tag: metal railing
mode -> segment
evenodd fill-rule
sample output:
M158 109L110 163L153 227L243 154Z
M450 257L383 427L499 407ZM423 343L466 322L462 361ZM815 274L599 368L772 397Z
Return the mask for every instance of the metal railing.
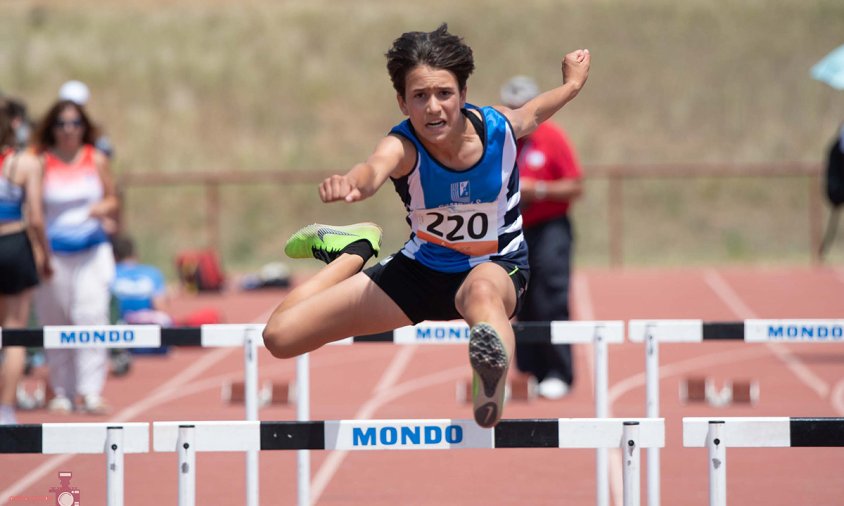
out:
M607 181L607 223L610 265L621 266L623 262L624 222L624 183L629 180L668 178L744 177L807 177L808 204L806 209L807 219L807 243L813 264L819 264L822 260L820 250L823 232L823 201L821 193L821 181L822 167L820 161L808 162L732 163L702 163L615 165L585 165L584 169L587 179L603 179ZM334 172L303 170L272 171L190 172L172 173L150 172L121 174L117 180L122 191L134 187L188 185L205 187L205 208L204 231L210 247L220 251L220 187L232 185L265 184L317 184Z

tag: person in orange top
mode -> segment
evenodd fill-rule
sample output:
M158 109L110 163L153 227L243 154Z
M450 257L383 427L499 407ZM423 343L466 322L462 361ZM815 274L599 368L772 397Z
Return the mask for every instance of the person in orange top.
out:
M97 130L81 105L69 100L60 100L53 105L37 128L33 139L35 152L41 157L44 167L44 184L43 201L47 225L47 234L54 256L53 261L54 275L51 281L40 286L35 297L36 312L42 325L107 325L110 321L110 285L115 275L115 263L109 236L117 232L119 204L107 157L93 145L97 137ZM100 348L46 349L51 386L56 396L47 404L51 410L64 412L72 410L79 396L81 410L92 413L103 413L106 409L102 394L108 369L107 350Z

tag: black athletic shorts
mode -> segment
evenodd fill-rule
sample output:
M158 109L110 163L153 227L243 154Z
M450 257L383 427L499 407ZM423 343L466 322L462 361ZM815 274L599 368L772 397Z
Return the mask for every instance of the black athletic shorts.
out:
M431 269L407 257L401 253L396 253L390 258L364 270L365 274L393 300L414 324L427 320L442 321L462 318L455 306L455 298L458 290L470 271L458 273L445 273ZM505 261L496 260L492 262L505 269L513 283L516 295L516 307L511 317L519 311L529 279L529 272Z
M37 285L39 281L31 244L28 236L25 231L21 231L0 236L0 294L7 295L16 295L27 289Z

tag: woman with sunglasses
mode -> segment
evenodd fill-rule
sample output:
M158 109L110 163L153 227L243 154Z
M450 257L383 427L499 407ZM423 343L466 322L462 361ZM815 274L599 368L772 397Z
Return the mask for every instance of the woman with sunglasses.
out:
M10 102L0 99L0 328L24 328L28 322L33 290L40 279L48 279L51 274L49 248L45 235L43 214L41 206L41 190L42 180L40 167L35 157L16 151L16 139L13 123L14 111ZM0 350L0 425L16 423L15 410L17 384L23 372L25 363L25 347L7 347Z
M83 107L70 100L60 100L52 106L37 128L33 139L35 152L41 158L44 169L44 185L43 200L47 226L47 236L54 255L53 262L54 276L48 283L42 284L36 292L35 305L41 325L109 325L110 294L109 287L116 271L109 236L117 231L119 203L106 156L93 146L98 133ZM48 405L52 411L67 412L73 409L79 396L78 409L99 415L107 410L102 395L108 368L107 349L54 349L46 351L51 386L55 395Z

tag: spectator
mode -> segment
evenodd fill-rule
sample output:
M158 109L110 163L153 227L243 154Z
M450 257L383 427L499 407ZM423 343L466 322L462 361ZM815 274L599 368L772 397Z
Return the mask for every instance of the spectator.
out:
M168 302L166 292L165 278L159 269L153 266L139 263L136 255L134 242L129 236L119 235L111 239L117 264L115 279L111 287L112 293L118 305L118 317L121 322L133 324L155 324L163 326L170 326L172 321L168 313ZM144 353L165 353L167 348L160 348L139 348L135 352Z
M518 140L517 162L520 175L522 213L525 238L528 244L531 279L523 306L518 313L519 321L560 321L569 319L569 291L573 234L568 214L571 201L582 193L581 171L572 148L562 130L547 120L531 134ZM516 360L518 369L535 377L538 382L538 391L541 396L552 399L560 398L567 394L574 380L571 344L524 344L516 343ZM540 93L537 84L529 77L515 76L502 87L501 96L504 105L513 108L519 107Z
M42 182L40 166L34 157L16 151L16 138L12 120L14 112L9 102L0 99L0 193L0 325L4 328L22 328L28 324L33 288L39 283L39 276L43 279L51 277L50 249L46 239L41 202ZM0 421L0 425L16 423L15 411L16 389L25 365L25 347L9 347L0 350Z
M8 107L10 112L12 128L14 129L15 143L18 150L22 150L27 147L31 132L32 125L28 115L26 106L24 102L20 100L12 98L7 98Z
M37 127L33 137L34 150L41 157L44 168L44 188L43 199L47 225L47 234L54 256L53 261L54 275L51 281L40 286L35 297L36 310L42 325L105 325L109 323L110 287L115 269L113 251L107 235L116 233L119 205L107 157L93 146L98 133L83 107L72 101L60 100L53 105ZM78 408L89 413L102 413L107 410L102 394L107 372L107 349L55 349L46 351L51 386L55 395L48 405L51 410L67 412L75 406L77 394L81 401Z

